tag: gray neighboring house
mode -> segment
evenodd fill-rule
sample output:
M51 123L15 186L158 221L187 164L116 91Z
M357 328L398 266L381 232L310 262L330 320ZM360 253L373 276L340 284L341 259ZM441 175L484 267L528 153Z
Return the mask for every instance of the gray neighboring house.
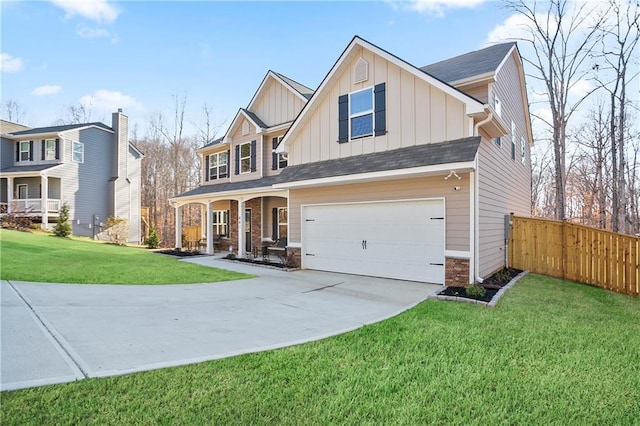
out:
M109 217L119 217L127 220L130 228L128 242L141 242L141 160L144 156L128 139L128 117L120 110L112 114L111 127L99 122L35 128L30 128L5 121L1 122L0 181L0 214L14 211L28 214L45 229L52 229L58 219L61 206L65 203L69 206L73 235L95 237L100 231L99 226Z

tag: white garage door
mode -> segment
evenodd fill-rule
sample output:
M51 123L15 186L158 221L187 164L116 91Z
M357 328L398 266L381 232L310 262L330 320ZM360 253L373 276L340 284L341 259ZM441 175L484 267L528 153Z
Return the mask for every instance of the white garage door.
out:
M444 241L445 229L444 200L403 201L306 206L302 208L302 254L303 268L444 284Z

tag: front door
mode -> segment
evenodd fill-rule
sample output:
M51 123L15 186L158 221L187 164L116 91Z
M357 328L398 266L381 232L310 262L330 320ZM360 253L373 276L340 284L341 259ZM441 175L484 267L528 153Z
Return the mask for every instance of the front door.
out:
M28 197L28 185L24 184L19 184L18 186L17 184L18 194L18 199L27 199Z
M246 209L245 212L245 218L244 222L245 228L245 252L250 253L252 249L251 236L251 209Z

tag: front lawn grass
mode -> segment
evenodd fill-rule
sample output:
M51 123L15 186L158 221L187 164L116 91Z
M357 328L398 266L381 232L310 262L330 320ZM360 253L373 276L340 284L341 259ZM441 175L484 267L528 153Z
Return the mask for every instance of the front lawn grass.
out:
M182 262L176 259L149 252L147 250L51 236L14 231L0 230L0 279L22 281L66 283L121 284L164 284L217 282L241 279L250 277L249 275Z
M640 417L640 300L599 289L530 274L510 290L494 309L462 303L429 300L396 317L340 336L294 347L197 364L118 377L84 380L79 382L2 393L2 424L353 424L558 424L562 425L585 424L622 425L638 424Z

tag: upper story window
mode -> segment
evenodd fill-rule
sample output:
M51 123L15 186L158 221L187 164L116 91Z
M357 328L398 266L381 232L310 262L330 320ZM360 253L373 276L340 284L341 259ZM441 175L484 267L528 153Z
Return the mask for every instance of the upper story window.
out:
M516 156L516 126L514 122L515 121L511 121L511 154L512 160L515 160Z
M254 172L257 170L256 151L256 141L255 140L248 142L235 146L235 174Z
M526 148L525 141L524 137L521 137L520 142L521 160L523 164L525 163L526 153Z
M49 139L44 141L43 150L44 154L43 156L43 160L55 160L58 158L57 153L57 141L53 139Z
M350 135L352 139L360 137L369 136L373 134L374 125L373 102L373 88L369 88L367 89L349 94L350 114Z
M214 180L228 177L228 152L227 151L219 153L208 155L208 176L209 180Z
M72 144L72 159L74 162L83 163L84 161L84 144L80 142L77 142L73 141Z
M278 153L275 151L278 145L282 139L282 135L281 137L274 137L272 140L272 170L276 170L281 169L287 167L288 163L288 158L286 153Z
M497 116L501 117L501 103L500 99L496 96L494 94L494 110Z
M247 173L251 171L251 143L246 143L241 145L240 146L240 173Z
M342 143L354 139L373 135L378 136L386 133L386 102L385 98L386 86L385 82L375 86L338 97L338 142Z
M18 143L18 153L17 157L18 161L33 161L33 141L22 141Z

